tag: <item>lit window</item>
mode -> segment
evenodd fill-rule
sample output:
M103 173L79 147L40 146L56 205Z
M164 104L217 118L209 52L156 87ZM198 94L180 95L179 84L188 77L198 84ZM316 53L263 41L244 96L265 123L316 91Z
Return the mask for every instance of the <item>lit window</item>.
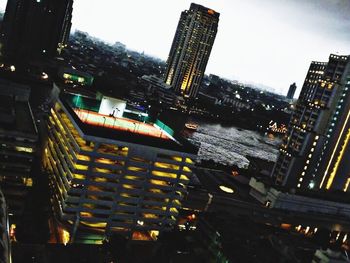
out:
M16 151L22 152L33 153L33 148L23 147L15 147Z

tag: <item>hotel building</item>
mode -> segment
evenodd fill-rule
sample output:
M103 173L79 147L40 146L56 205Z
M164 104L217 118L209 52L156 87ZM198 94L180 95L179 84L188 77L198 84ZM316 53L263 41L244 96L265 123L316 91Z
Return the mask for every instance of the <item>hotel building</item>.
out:
M205 71L214 42L217 33L219 18L220 14L203 6L192 3L189 10L186 10L182 12L172 45L167 62L167 67L164 80L166 84L172 86L175 91L187 98L195 98L199 90Z
M67 230L70 237L70 242L79 242L79 235L83 233L94 233L109 238L115 231L133 239L155 239L160 232L170 230L176 222L182 200L186 193L186 186L191 176L191 171L198 148L182 138L175 136L170 128L158 120L150 120L146 113L128 109L125 102L113 98L103 97L98 99L70 93L60 94L57 101L51 110L48 122L48 142L44 162L51 175L50 181L53 192L52 200L57 217Z
M280 154L272 172L272 176L276 184L296 189L314 189L323 188L337 190L344 190L348 181L350 170L344 167L348 166L344 156L349 138L348 133L349 119L348 112L350 108L347 90L348 91L349 86L348 82L350 65L348 56L330 55L328 63L316 62L312 62L309 69L303 87L290 121L287 133L280 148ZM331 187L338 170L337 184L335 184ZM340 162L343 166L340 170Z

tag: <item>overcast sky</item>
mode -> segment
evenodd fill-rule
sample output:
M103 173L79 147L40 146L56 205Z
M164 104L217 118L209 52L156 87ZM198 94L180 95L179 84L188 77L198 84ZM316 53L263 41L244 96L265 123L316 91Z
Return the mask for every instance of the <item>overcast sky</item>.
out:
M286 93L289 86L292 82L297 82L299 92L311 60L326 61L330 53L350 54L350 0L198 0L194 2L211 8L220 13L219 29L206 72L232 79L263 84L271 87L277 92ZM188 9L192 1L185 0L74 0L73 28L82 30L111 43L118 41L125 43L128 47L166 60L178 22L181 11ZM5 10L6 0L0 0L0 8Z

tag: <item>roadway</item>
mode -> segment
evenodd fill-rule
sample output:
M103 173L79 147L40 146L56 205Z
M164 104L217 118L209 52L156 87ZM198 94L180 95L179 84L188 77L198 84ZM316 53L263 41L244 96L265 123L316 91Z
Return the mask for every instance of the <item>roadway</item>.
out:
M269 208L262 205L253 199L249 194L250 187L239 183L230 175L221 171L197 168L193 171L201 183L199 187L198 182L193 186L189 186L189 194L184 203L185 208L199 211L216 212L222 212L237 217L248 218L256 222L267 223L276 226L280 226L283 224L289 224L292 226L302 225L303 227L318 228L324 228L331 231L346 232L350 232L350 219L339 215L333 215L317 213L312 213L298 212ZM224 186L233 190L233 193L228 193L220 189L220 186Z

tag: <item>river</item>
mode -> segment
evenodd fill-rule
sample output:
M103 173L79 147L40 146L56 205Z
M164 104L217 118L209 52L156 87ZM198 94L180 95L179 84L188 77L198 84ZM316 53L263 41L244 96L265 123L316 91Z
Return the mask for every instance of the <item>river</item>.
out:
M196 132L192 132L188 134L190 140L201 144L199 152L199 160L209 160L211 159L219 163L231 165L236 165L241 168L245 168L250 164L246 156L256 157L267 160L276 161L278 153L278 149L281 139L270 134L265 136L256 132L233 127L224 127L219 124L209 124L197 122L200 126Z

